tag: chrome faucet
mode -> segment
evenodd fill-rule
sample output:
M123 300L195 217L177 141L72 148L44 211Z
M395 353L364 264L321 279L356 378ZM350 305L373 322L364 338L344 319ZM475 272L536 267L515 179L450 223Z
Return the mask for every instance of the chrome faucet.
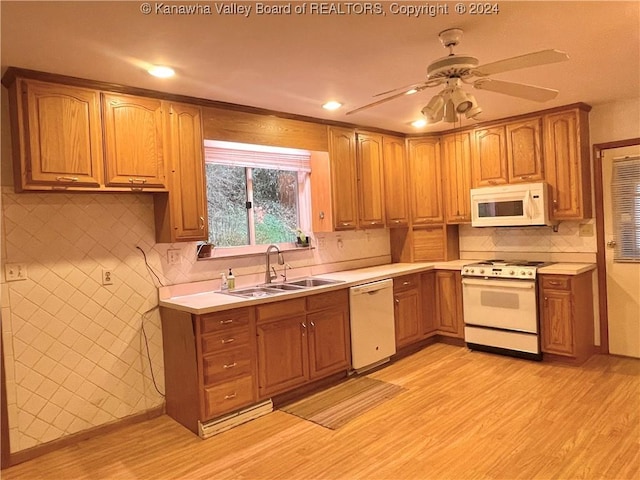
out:
M265 283L271 283L273 279L277 278L277 274L274 267L271 266L270 261L270 255L274 249L278 254L278 264L284 265L284 259L277 245L272 244L267 248L266 253L266 262Z

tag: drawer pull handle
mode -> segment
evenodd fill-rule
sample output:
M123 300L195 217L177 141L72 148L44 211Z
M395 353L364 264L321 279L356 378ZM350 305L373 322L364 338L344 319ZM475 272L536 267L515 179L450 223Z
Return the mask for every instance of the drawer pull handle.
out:
M404 281L403 284L403 286L406 286L411 284L411 282L409 281Z
M233 362L232 364L224 364L223 367L224 369L228 369L233 368L237 366L237 362Z
M227 320L222 320L221 319L220 324L229 324L233 323L233 319L229 319Z
M226 400L230 400L236 398L237 394L235 391L234 393L227 395L225 395L224 399Z
M60 176L56 177L56 180L60 182L64 181L71 182L77 182L80 180L76 177L64 176Z
M145 184L147 180L146 179L138 178L129 178L129 183L133 183L132 184L136 183L141 184Z
M551 285L561 285L561 282L557 281L549 281L548 283Z
M233 338L223 339L222 340L222 344L226 344L231 343L235 341L235 338L231 337Z
M528 175L524 175L519 177L521 178L519 179L525 180L530 178L532 176Z
M204 216L201 216L199 217L200 221L200 230L204 230L205 227Z

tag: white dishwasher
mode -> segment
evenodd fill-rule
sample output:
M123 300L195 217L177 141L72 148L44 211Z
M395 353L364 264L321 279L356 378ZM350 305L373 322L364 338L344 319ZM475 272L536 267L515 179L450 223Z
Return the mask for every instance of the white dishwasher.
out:
M357 371L367 370L388 361L390 356L396 353L395 342L395 330L393 296L393 283L392 279L388 279L355 286L350 288L350 318L352 361L352 368Z

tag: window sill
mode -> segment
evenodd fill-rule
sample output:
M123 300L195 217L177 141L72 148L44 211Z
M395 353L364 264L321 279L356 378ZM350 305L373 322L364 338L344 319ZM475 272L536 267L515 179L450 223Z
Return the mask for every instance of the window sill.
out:
M197 261L206 261L224 258L244 258L260 256L264 256L269 245L258 245L260 246L240 247L218 247L214 248L211 257L197 258ZM277 244L277 245L281 253L300 251L307 251L315 249L315 247L311 245L302 247L292 243Z

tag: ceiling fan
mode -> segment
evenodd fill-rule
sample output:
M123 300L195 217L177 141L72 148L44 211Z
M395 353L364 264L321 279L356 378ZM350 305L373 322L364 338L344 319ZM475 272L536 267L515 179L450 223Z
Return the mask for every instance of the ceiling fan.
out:
M540 102L551 100L557 96L558 90L519 83L496 80L487 77L493 74L569 60L567 53L550 49L509 58L479 66L478 58L468 55L455 54L453 50L459 43L464 30L457 28L451 28L438 33L443 46L449 49L449 55L434 61L427 68L427 80L376 94L375 97L388 95L386 97L345 113L350 115L406 95L413 94L429 88L444 85L444 89L437 93L421 111L430 124L443 120L452 123L457 120L459 114L464 114L469 119L476 118L483 110L478 106L474 96L464 91L461 85L470 84L475 88Z

